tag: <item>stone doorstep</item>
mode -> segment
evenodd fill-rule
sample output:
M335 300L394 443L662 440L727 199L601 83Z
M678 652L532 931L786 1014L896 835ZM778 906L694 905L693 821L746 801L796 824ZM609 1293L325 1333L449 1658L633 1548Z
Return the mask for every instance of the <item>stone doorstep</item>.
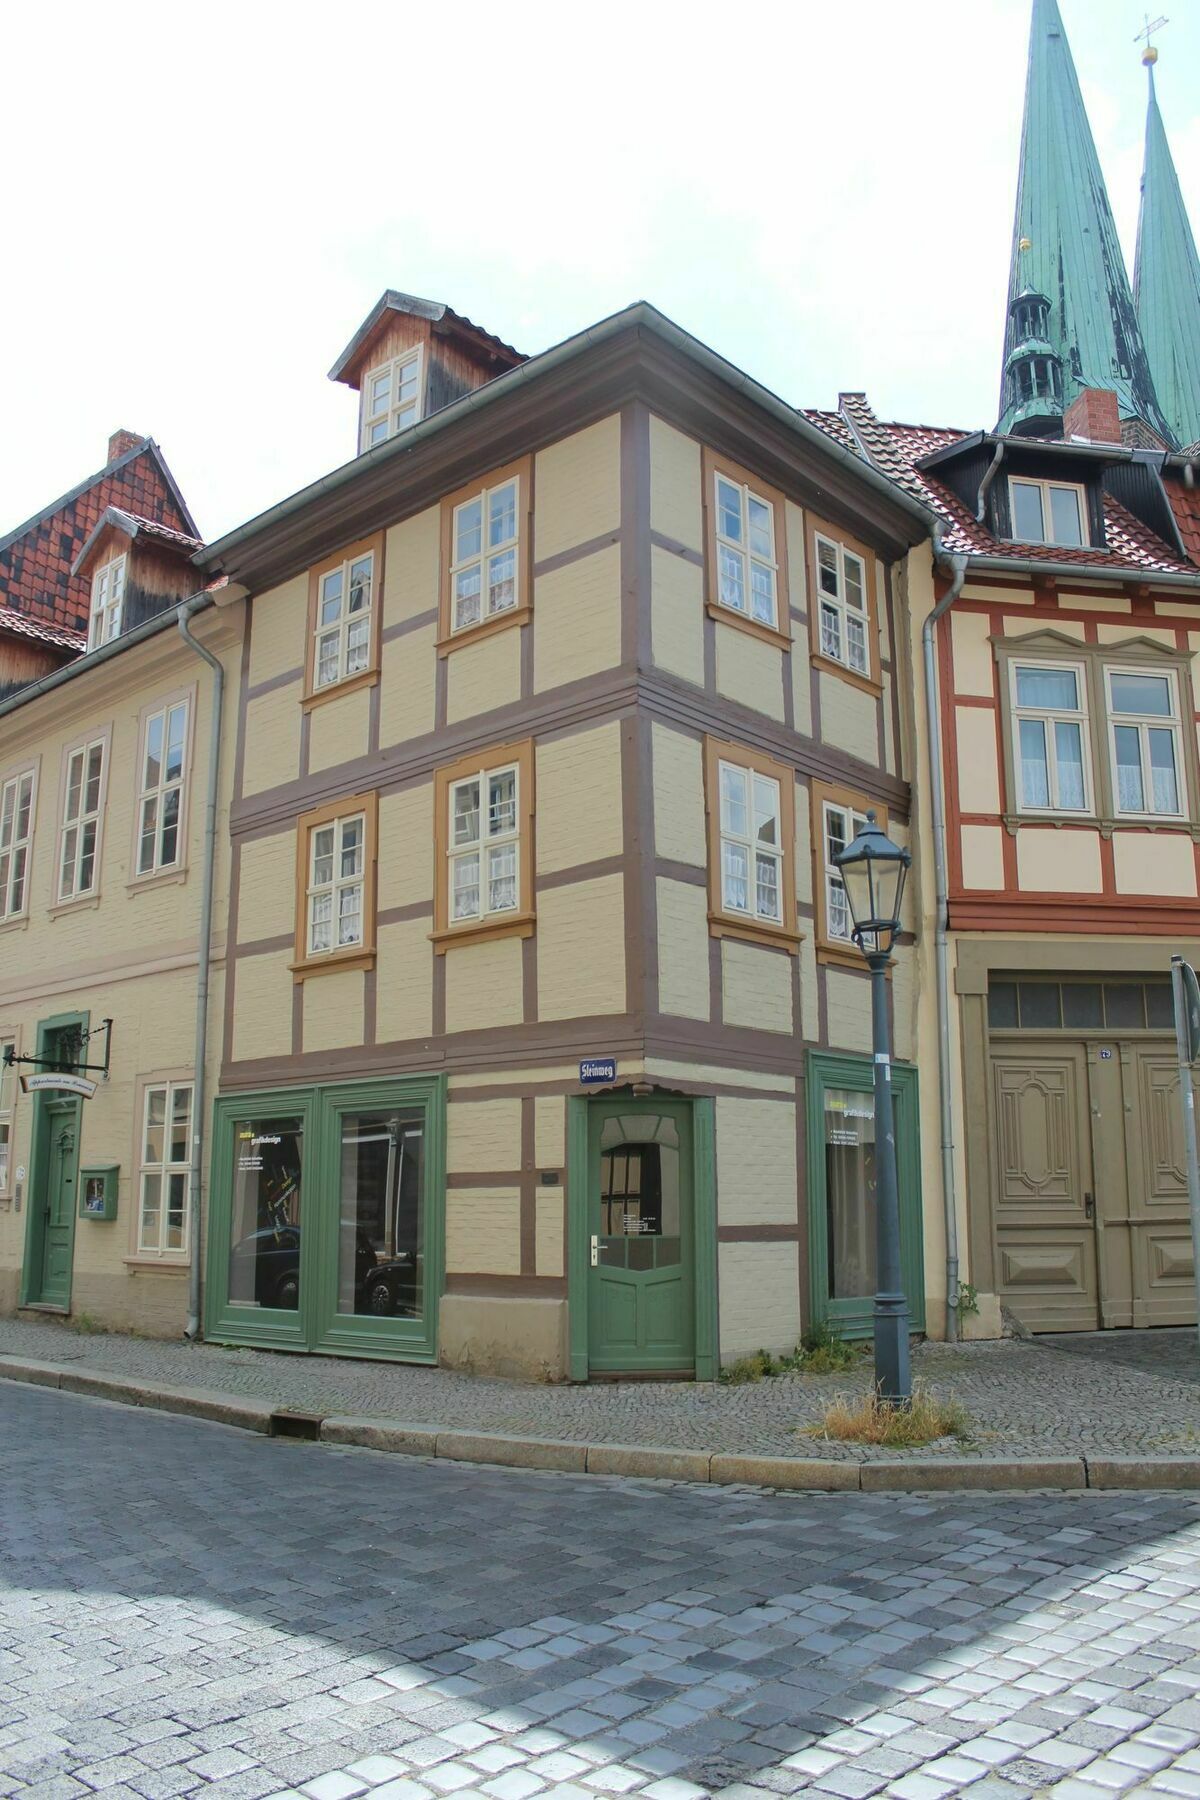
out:
M928 1459L858 1462L714 1452L640 1445L588 1444L528 1436L448 1430L372 1417L320 1416L216 1391L173 1387L46 1362L0 1356L0 1379L56 1387L65 1392L206 1419L270 1436L279 1418L304 1418L320 1441L393 1453L521 1468L721 1484L753 1485L792 1491L851 1491L874 1492L1200 1489L1200 1456Z

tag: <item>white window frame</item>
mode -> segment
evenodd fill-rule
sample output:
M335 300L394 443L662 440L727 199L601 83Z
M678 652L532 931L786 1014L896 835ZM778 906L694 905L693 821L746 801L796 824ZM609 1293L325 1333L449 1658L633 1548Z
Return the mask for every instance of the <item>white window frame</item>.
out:
M320 959L348 952L360 952L365 948L366 932L368 822L367 811L360 809L309 826L306 863L307 879L305 902L305 956L309 959ZM356 891L358 895L358 935L341 941L343 898ZM346 853L345 835L352 824L359 827L357 868L347 875L343 871L343 859ZM318 879L318 839L322 833L332 833L329 877ZM315 915L317 902L329 898L329 918L318 920ZM318 926L328 928L330 943L318 944L315 940Z
M1093 816L1095 809L1089 714L1089 692L1086 665L1068 660L1012 656L1009 663L1010 709L1015 812L1034 817L1064 815L1077 818ZM1069 673L1074 676L1080 704L1076 709L1021 705L1018 699L1018 674L1022 669L1048 673ZM1041 807L1026 802L1023 790L1020 724L1022 720L1038 721L1043 725L1047 761L1048 805ZM1080 807L1064 806L1059 796L1056 725L1060 723L1076 724L1079 728L1084 786L1084 804Z
M743 763L718 757L717 770L718 798L718 864L721 911L728 916L779 929L790 923L785 918L785 837L783 813L785 795L777 776ZM758 781L768 785L775 790L776 842L761 838L756 827L755 785ZM727 772L746 781L746 831L738 832L729 822L725 781ZM741 908L730 898L726 848L740 851L745 858L745 885L750 905ZM766 912L760 905L760 861L770 861L774 869L775 910Z
M369 671L372 666L376 577L376 558L373 549L348 557L334 567L324 569L317 578L316 608L313 625L312 666L312 693L323 692L352 677ZM326 623L322 618L326 584L337 578L341 583L337 614ZM358 570L366 564L365 602L352 610L352 571ZM334 645L332 672L322 677L322 647L328 643Z
M834 943L852 945L851 914L842 875L833 863L830 851L829 814L841 813L848 836L844 836L844 845L852 842L860 827L868 824L866 811L835 799L823 799L821 806L821 851L823 878L825 936ZM834 923L835 907L841 920L844 915L845 929L836 929Z
M28 916L37 792L37 775L34 767L17 770L0 782L0 923ZM23 793L27 791L25 835L18 835ZM18 881L20 885L20 899L13 904Z
M360 449L364 452L375 447L420 421L425 412L424 352L422 346L418 345L371 369L363 379L361 390ZM399 404L399 391L405 372L414 365L416 372L416 399ZM386 376L388 380L387 403L371 412L373 386ZM399 415L415 403L415 417L401 421ZM377 436L373 435L378 424L386 424L387 430Z
M87 649L91 651L116 638L121 633L127 569L127 553L121 552L100 567L93 576Z
M868 590L869 566L867 559L858 552L820 531L814 531L813 573L814 603L817 610L817 636L820 654L850 671L869 680L873 678L873 659L871 639L872 609ZM836 561L837 593L829 593L822 584L821 547L833 551ZM858 566L862 606L855 606L849 597L850 587L846 572L847 558ZM852 623L861 627L861 662L851 654Z
M521 837L522 813L521 775L519 762L511 761L458 776L448 784L447 855L447 921L450 928L475 926L495 920L520 915L522 902ZM456 797L460 790L478 784L477 822L474 836L456 836ZM495 823L491 800L491 782L512 775L512 823ZM458 911L459 890L456 884L460 865L466 867L473 859L476 866L476 905L473 911ZM512 882L512 902L494 903L494 881ZM494 877L491 866L496 855L511 856L511 870ZM468 883L460 892L469 892Z
M1159 668L1114 663L1103 665L1104 686L1114 819L1177 820L1189 817L1188 769L1184 760L1178 674L1176 668ZM1138 730L1143 798L1153 798L1153 786L1149 734L1153 730L1169 732L1172 739L1178 808L1170 812L1153 809L1132 810L1123 808L1120 803L1119 772L1116 749L1116 729L1118 725ZM1153 678L1167 681L1172 708L1171 715L1119 714L1114 707L1111 680L1112 675L1129 675L1140 679Z
M0 1030L0 1198L10 1198L13 1168L12 1160L14 1137L16 1096L18 1081L15 1067L5 1068L3 1060L5 1050L10 1047L16 1052L17 1038L14 1030Z
M450 598L450 629L452 634L467 633L492 619L506 616L519 608L521 600L521 545L522 477L516 473L469 496L454 506L451 521L449 588ZM513 491L513 530L510 536L494 544L489 542L491 501L510 487ZM459 515L477 503L480 507L480 548L477 554L459 558ZM479 578L478 597L479 617L464 621L459 620L458 591L460 580L477 570ZM497 586L492 580L492 565L506 557L511 559L511 575ZM494 593L506 586L510 589L511 597L501 603L494 603Z
M108 778L108 736L104 734L72 745L63 758L62 814L58 832L58 903L63 906L71 901L88 899L100 890L100 853L104 830L104 804ZM88 806L88 767L96 750L100 752L100 765L96 775L95 806ZM92 873L86 887L82 883L84 848L90 826ZM76 811L71 812L72 773L77 763L80 769Z
M184 1080L158 1079L144 1084L139 1122L137 1216L135 1257L164 1261L185 1260L189 1255L190 1181L194 1141L194 1081L190 1078ZM156 1093L164 1096L162 1161L148 1160L147 1148L151 1099ZM169 1156L176 1097L187 1094L186 1131L184 1141L186 1160L180 1161ZM168 1196L173 1178L182 1184L180 1244L166 1244L169 1214ZM158 1180L157 1243L146 1242L146 1196L148 1178Z
M717 467L713 474L714 534L717 566L714 575L715 595L719 605L736 616L773 630L779 631L779 567L777 534L779 527L773 502L749 484L739 481ZM768 516L770 535L770 557L752 551L750 536L750 502L765 507ZM741 540L728 537L722 530L721 484L739 495ZM737 558L741 569L741 591L745 604L739 607L726 597L722 565L722 555ZM767 571L770 578L771 607L769 618L760 618L754 609L753 571L756 567Z
M165 701L145 715L139 741L137 805L134 826L134 879L144 879L183 866L185 845L187 786L190 762L191 705L189 695L184 695ZM180 772L178 777L168 777L165 752L168 744L171 716L179 711L183 714ZM177 794L175 855L168 861L162 854L165 808L171 794ZM157 781L149 782L147 773L150 733L155 722L161 719L163 734ZM149 866L143 866L143 844L147 809L154 806L153 857Z
M1088 548L1090 541L1089 516L1086 488L1081 484L1020 475L1009 475L1010 537L1013 542L1038 542L1066 548ZM1025 539L1017 532L1015 488L1025 485L1040 491L1043 534L1039 539ZM1051 496L1053 489L1074 493L1077 502L1080 532L1079 541L1059 539L1053 535L1053 515Z

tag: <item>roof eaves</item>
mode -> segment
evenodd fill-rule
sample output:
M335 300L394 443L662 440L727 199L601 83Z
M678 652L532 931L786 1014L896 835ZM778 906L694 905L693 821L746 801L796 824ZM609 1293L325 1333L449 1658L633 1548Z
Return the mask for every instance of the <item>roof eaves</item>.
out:
M437 323L448 313L446 305L388 288L382 295L355 333L329 372L328 379L339 380L346 369L353 361L386 312L391 311L404 313Z
M809 447L839 463L929 532L935 515L931 507L805 417L802 413L690 334L646 301L638 301L493 378L401 433L358 456L211 543L192 558L197 568L219 568L230 551L288 520L316 500L342 488L477 412L499 403L513 391L539 379L627 330L644 328L768 412Z
M43 694L79 677L125 651L176 624L182 607L190 607L190 617L216 603L209 592L202 590L196 594L143 621L140 625L75 659L61 668L31 683L0 703L0 720Z

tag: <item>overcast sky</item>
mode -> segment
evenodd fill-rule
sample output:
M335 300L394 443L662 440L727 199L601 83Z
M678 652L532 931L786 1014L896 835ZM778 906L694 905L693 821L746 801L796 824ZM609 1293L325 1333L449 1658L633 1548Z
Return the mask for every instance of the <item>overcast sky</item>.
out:
M156 437L209 540L349 458L355 447L356 398L325 373L387 285L443 301L530 353L642 297L796 405L832 405L839 389L863 388L888 416L970 427L994 424L1026 55L1030 0L796 0L780 5L612 0L592 9L521 0L512 6L182 0L108 8L55 0L7 10L0 139L8 246L0 302L4 428L0 435L0 531L11 527L100 466L110 431L122 426ZM1131 269L1146 106L1137 0L1059 0ZM1200 223L1200 4L1166 0L1157 91L1194 222Z

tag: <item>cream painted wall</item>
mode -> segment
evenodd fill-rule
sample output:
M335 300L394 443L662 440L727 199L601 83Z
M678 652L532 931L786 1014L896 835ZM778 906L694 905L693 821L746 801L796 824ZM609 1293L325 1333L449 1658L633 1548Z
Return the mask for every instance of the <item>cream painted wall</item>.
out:
M429 937L431 918L379 925L377 935L376 1037L378 1043L403 1042L428 1036L432 1031L432 995L434 952Z
M433 506L388 530L385 541L385 579L383 627L436 611L439 601L440 531L440 507Z
M296 891L296 836L293 828L264 837L247 839L242 844L237 926L238 941L243 944L281 936L291 937L295 929Z
M659 1007L662 1013L707 1020L710 1016L709 993L709 942L707 888L659 877L656 882L656 904L658 927L658 960Z
M961 844L963 883L965 888L996 891L1004 888L1003 827L967 825L961 828Z
M878 702L874 696L857 688L837 675L821 670L818 677L820 702L821 735L824 742L873 764L878 759Z
M480 1273L519 1274L521 1266L520 1237L520 1191L515 1187L450 1188L446 1195L446 1270L449 1275Z
M796 1225L798 1217L796 1137L796 1109L793 1101L720 1096L715 1100L718 1226L762 1224Z
M548 1190L538 1189L535 1199L535 1271L538 1276L561 1277L565 1274L565 1229L563 1192L559 1187Z
M521 1166L521 1100L515 1096L490 1100L452 1101L447 1110L447 1170L452 1173L473 1173L519 1170Z
M718 1248L719 1310L719 1341L721 1362L729 1362L762 1348L776 1354L795 1349L801 1334L798 1257L798 1246L792 1242L770 1243L721 1243Z
M255 598L250 650L249 685L253 687L264 681L274 679L294 670L298 681L302 681L306 647L308 602L308 577L305 573Z
M478 640L457 646L447 658L447 721L453 723L514 702L520 697L520 628L511 628Z
M871 990L869 978L830 966L826 971L827 993L828 1033L831 1047L866 1054L872 1050Z
M704 682L703 626L704 622L703 573L701 567L655 545L651 552L651 634L653 658L655 665L698 685Z
M1114 832L1113 847L1116 886L1119 892L1133 895L1191 897L1196 895L1196 852L1190 834L1123 831Z
M716 625L716 675L718 691L729 698L781 721L784 715L783 690L785 655L782 650L761 641L740 628L717 620Z
M380 745L385 747L427 734L434 729L437 657L435 649L436 625L430 623L382 645L381 676L379 687Z
M235 1009L232 1055L236 1061L285 1057L291 1054L292 1032L293 977L289 967L291 950L239 959L233 976Z
M656 856L702 868L707 864L702 747L699 739L671 729L655 721L652 727L653 791L654 803L654 848Z
M537 1095L535 1099L535 1163L539 1169L559 1169L565 1165L565 1100L559 1095Z
M615 414L539 452L535 460L535 555L538 562L610 532L620 529L620 418Z
M620 546L614 544L534 580L534 689L540 692L591 676L618 665L621 657Z
M537 961L539 1019L548 1020L624 1012L626 1007L624 886L622 876L616 874L548 889L538 896Z
M952 637L954 690L958 693L994 697L996 665L990 639L991 627L988 614L954 610L950 615ZM1029 621L1023 620L1022 629L1027 628Z
M361 970L339 970L308 979L303 984L303 1044L306 1053L347 1048L356 1048L363 1043L364 1011L364 976Z
M651 471L651 529L696 551L702 551L703 545L701 446L652 414L649 422Z
M337 697L313 708L310 713L309 770L314 774L354 759L365 757L369 749L368 734L370 699L369 691L364 688Z
M433 825L434 785L430 780L411 787L385 792L380 796L378 822L377 906L382 913L396 907L427 903L432 911L433 877Z
M621 725L616 719L603 725L538 743L536 751L536 844L538 873L543 875L622 854L624 837L622 795Z
M523 1017L522 940L518 938L503 938L474 944L453 945L445 951L446 1027L449 1032L491 1028L520 1023Z
M299 772L301 713L299 686L291 685L270 692L250 701L246 708L246 722L243 791L246 796L256 795L295 780Z
M963 812L998 813L1000 809L1000 790L995 713L990 709L976 707L958 706L955 710L957 745L957 771L959 803Z
M1018 884L1022 890L1045 892L1098 893L1103 887L1099 835L1085 831L1060 830L1021 825L1016 838Z
M723 1014L725 1024L790 1034L794 1028L792 997L792 957L785 951L740 941L732 936L721 939Z

